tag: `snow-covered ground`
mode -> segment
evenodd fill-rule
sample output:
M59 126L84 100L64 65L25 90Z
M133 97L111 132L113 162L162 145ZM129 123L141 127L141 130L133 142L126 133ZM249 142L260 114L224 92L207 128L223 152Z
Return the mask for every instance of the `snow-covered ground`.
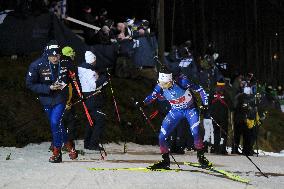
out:
M123 154L123 145L113 144L109 144L105 145L108 155L107 160L103 161L99 159L99 153L80 155L79 160L71 161L66 153L63 156L63 163L57 164L48 163L49 154L48 150L50 142L40 144L31 144L23 148L0 148L0 188L15 188L24 189L33 188L38 189L43 188L50 189L65 188L84 189L86 188L125 189L129 188L134 189L144 189L153 188L169 189L177 188L179 189L188 188L200 189L204 188L208 189L259 188L267 189L272 188L279 189L284 188L284 157L279 155L278 157L268 156L250 157L270 178L263 177L249 161L243 156L231 156L208 155L208 159L214 163L216 167L237 173L243 177L251 180L250 185L240 183L206 173L209 171L181 165L181 168L189 171L175 172L147 172L121 171L92 171L87 168L113 168L136 167L145 167L161 158L158 146L153 146L139 145L128 142L128 153ZM175 155L177 162L192 161L196 161L196 153L187 151L185 155ZM77 149L82 149L83 141L77 141ZM172 168L177 168L176 164L172 163ZM10 160L5 159L11 153Z

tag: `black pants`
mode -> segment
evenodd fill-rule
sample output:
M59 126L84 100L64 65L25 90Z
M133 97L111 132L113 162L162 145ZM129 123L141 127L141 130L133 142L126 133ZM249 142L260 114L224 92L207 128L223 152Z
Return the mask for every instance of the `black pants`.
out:
M103 113L101 106L99 106L97 105L99 104L101 105L101 102L96 102L96 100L100 100L101 101L103 99L96 98L97 96L89 98L86 102L86 104L87 108L94 123L93 127L88 124L85 129L84 144L84 148L88 149L97 148L102 140L103 135L104 131L105 123L105 115L101 114ZM88 94L84 95L86 96L90 95Z
M225 154L226 152L227 139L228 127L228 123L227 121L215 120L218 122L219 126L213 121L214 135L214 152L218 154Z
M234 128L234 139L233 141L234 143L232 151L234 153L236 153L239 145L240 145L240 141L242 135L243 137L243 153L247 155L252 155L253 151L254 137L254 129L249 129L246 125L246 124L245 120L237 120L239 121L235 121Z
M68 141L72 141L76 139L77 137L77 133L76 120L76 116L75 111L73 107L70 108L72 109L66 110L65 110L63 118L63 121L64 125L67 129L67 133Z

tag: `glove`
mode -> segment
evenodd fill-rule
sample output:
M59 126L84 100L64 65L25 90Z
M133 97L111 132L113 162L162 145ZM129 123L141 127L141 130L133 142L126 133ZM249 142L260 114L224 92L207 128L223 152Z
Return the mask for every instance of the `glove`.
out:
M136 107L140 107L141 105L141 103L137 101L135 101L134 104Z
M61 90L61 86L62 87L59 83L55 83L51 85L50 86L50 90L54 91L57 90Z
M131 100L133 101L135 107L141 107L141 103L137 101L132 97L131 96Z
M202 107L201 105L201 110L203 115L205 119L210 119L211 115L210 117L210 113L208 105L203 105Z
M65 109L68 110L70 110L72 105L73 104L70 103L66 104L66 105Z
M51 90L62 90L67 84L62 81L63 82L59 82L57 79L57 81L53 83L50 87Z

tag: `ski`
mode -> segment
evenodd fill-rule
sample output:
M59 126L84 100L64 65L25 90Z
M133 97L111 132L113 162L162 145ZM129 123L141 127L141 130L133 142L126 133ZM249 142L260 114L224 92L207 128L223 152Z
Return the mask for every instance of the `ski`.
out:
M144 167L135 167L133 168L89 168L89 170L96 171L132 171L149 172L171 172L169 171L178 172L183 170L181 169L151 169Z
M184 162L184 165L200 168L208 170L213 172L218 173L222 175L231 180L236 181L243 183L244 183L248 184L250 181L249 179L243 178L238 175L224 170L218 169L212 166L212 167L205 168L200 165L199 163L189 162Z

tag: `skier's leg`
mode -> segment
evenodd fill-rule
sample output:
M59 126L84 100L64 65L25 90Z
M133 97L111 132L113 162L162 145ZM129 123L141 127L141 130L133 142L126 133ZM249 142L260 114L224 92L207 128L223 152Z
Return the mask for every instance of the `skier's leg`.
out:
M175 128L179 121L183 116L181 112L176 110L170 110L163 122L162 125L159 136L159 140L160 150L161 151L163 160L153 165L148 167L150 169L166 169L170 167L169 148L168 144L167 143L167 137L169 137L171 133Z
M192 109L187 110L185 114L186 117L190 126L190 132L192 133L194 140L194 145L196 149L203 149L204 145L203 146L203 142L200 131L200 125L199 113L197 109L196 108L192 108Z
M176 144L175 153L182 154L186 153L184 152L185 146L185 142L186 134L189 133L185 131L187 131L187 122L186 118L183 118L177 126L176 131L177 129Z
M167 138L175 128L178 123L183 116L181 111L176 110L170 110L169 112L163 121L162 124L159 136L159 140L160 150L162 154L170 152L169 151L169 147L166 140L167 140Z
M199 113L197 109L195 108L190 109L186 110L185 115L188 121L190 126L190 130L194 138L194 145L197 150L197 154L198 160L201 165L201 166L208 167L212 166L212 163L211 163L205 158L204 153L204 147L202 138L200 132L200 125Z

